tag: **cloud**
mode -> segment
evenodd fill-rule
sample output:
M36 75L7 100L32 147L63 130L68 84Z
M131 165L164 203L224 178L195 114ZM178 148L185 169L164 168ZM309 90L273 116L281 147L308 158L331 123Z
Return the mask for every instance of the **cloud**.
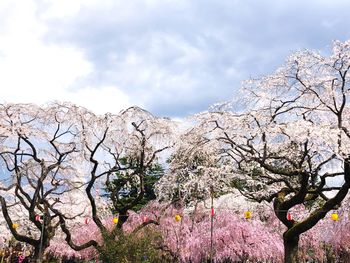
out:
M80 89L76 92L68 92L57 98L61 101L71 101L86 108L93 110L96 114L104 114L108 112L113 113L118 113L120 110L128 108L131 104L127 95L122 92L118 88L110 86L111 87L97 87L99 88L88 87Z
M80 103L86 101L96 110L105 109L106 104L99 105L93 101L104 101L106 94L116 97L116 105L130 106L136 104L158 115L180 117L206 109L210 104L232 98L244 79L270 73L281 64L290 52L304 48L327 50L333 39L347 40L350 34L347 11L350 7L350 2L338 0L333 1L269 0L264 1L250 0L245 1L231 0L216 1L212 0L164 0L160 1L152 0L119 1L115 0L40 0L16 1L3 0L1 9L7 17L0 29L6 33L0 36L0 68L7 74L0 81L1 87L9 87L3 98L16 101L26 99L40 102L57 98L68 98Z
M68 100L91 109L99 113L106 111L116 112L130 105L127 96L120 91L117 87L107 86L99 86L91 87L80 84L81 79L87 79L92 72L94 65L87 60L82 51L68 43L62 45L58 45L54 43L46 43L42 40L43 36L48 29L45 23L40 22L35 15L37 9L35 3L31 1L16 2L12 5L9 0L6 4L8 12L5 17L6 23L6 27L2 29L3 32L0 37L0 70L1 74L0 83L2 100L12 102L34 102L40 104L53 100L68 101ZM2 2L3 7L6 5Z

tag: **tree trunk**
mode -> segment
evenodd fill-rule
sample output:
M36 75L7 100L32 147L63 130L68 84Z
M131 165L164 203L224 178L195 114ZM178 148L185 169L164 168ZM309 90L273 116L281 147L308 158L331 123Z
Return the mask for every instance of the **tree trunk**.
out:
M298 250L299 236L294 237L290 238L286 238L285 236L283 237L284 243L284 263L298 263Z
M38 263L40 263L44 262L44 253L46 249L49 246L43 246L41 250L40 251L40 246L37 246L36 248L35 246L33 258L33 262Z

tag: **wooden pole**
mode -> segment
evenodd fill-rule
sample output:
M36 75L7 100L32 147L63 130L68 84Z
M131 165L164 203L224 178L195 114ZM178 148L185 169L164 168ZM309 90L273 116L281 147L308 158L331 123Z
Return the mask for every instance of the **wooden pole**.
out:
M213 261L213 226L214 216L213 209L214 211L213 200L214 194L213 187L211 187L211 227L210 232L211 230L210 241L211 239L210 244L210 263L214 262Z
M42 250L43 242L44 228L45 220L45 216L43 213L43 219L41 233L40 240L39 255L39 262L41 263L42 261Z

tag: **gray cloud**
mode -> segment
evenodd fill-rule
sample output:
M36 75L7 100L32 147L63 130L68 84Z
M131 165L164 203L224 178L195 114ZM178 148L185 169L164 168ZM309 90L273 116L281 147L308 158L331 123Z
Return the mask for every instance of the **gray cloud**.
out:
M270 73L281 64L290 52L304 48L327 50L334 39L345 40L349 38L350 28L347 15L350 5L347 1L327 1L275 0L261 1L255 0L227 1L192 0L194 1L161 1L157 4L147 5L145 1L134 1L130 3L116 1L112 6L89 9L81 9L78 15L67 19L48 20L49 29L44 41L73 45L82 49L94 67L94 73L86 79L82 80L73 88L77 89L87 84L92 86L115 85L129 95L132 102L149 110L157 115L179 117L207 109L210 104L232 98L241 81L250 77Z

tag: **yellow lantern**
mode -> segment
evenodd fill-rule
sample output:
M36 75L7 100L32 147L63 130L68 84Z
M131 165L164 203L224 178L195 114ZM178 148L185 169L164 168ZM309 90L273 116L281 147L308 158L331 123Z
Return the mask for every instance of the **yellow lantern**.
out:
M176 216L175 214L175 221L177 222L181 221L181 217L178 213Z
M113 222L114 224L118 224L119 219L117 218L113 218Z
M18 224L14 223L13 222L12 227L13 229L17 229L18 228Z
M334 221L338 221L338 214L336 213L332 213L331 215L331 219Z
M250 219L252 216L252 212L248 211L247 211L244 213L245 219Z

